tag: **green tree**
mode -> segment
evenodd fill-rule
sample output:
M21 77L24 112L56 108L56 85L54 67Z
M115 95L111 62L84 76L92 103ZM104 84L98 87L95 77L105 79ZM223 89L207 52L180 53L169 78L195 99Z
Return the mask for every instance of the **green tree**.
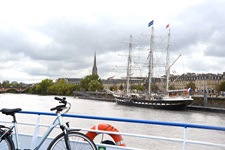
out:
M225 91L225 82L223 82L219 85L221 86L221 91Z
M10 81L6 80L5 79L2 83L2 86L5 87L10 87Z
M130 88L131 90L144 91L145 88L144 85L139 85L141 84L137 85L132 85Z
M83 79L80 81L80 88L85 90L86 91L94 91L98 90L99 91L104 89L102 88L104 88L101 80L98 75L89 75L87 76Z
M151 84L151 91L155 91L159 90L158 86L152 83ZM149 87L148 83L145 83L143 86L143 90L147 89L148 90L149 89L148 85Z
M158 86L155 84L153 84L151 85L152 91L157 92L160 90ZM145 88L145 87L144 86L144 88Z
M97 81L99 80L91 80L88 85L88 91L93 91L100 90L104 89L100 87L102 86L100 82Z
M119 90L123 90L124 88L122 84L119 86Z
M215 89L217 91L221 91L220 88L220 84L216 84Z
M169 90L175 90L175 86L174 85L170 85L169 88Z
M30 87L28 91L29 94L38 94L36 90L36 86L35 85L31 87Z
M110 91L114 91L115 90L114 86L110 86L109 89Z
M20 84L16 82L12 82L10 85L13 87L20 87Z
M192 82L190 82L187 84L186 85L187 90L189 88L191 88L194 92L196 88L196 85Z
M65 94L67 89L67 84L66 80L62 79L59 80L48 88L48 93L50 94L63 95L67 95Z
M66 93L66 95L73 95L73 92L76 91L80 90L80 86L73 83L69 83L71 84L67 84L67 89L68 89Z
M78 85L73 84L75 83L67 83L67 81L63 79L61 79L59 80L51 86L48 89L48 94L55 95L72 95L73 93L73 91L81 89L80 88L80 86Z
M39 94L43 95L47 95L48 93L48 88L54 84L53 81L54 80L49 79L45 79L40 82L42 83L39 83L36 87L36 92Z

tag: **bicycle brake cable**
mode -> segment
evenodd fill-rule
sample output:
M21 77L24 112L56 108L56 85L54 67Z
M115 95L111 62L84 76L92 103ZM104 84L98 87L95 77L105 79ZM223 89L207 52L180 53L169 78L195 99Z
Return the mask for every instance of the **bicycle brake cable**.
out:
M71 108L71 104L68 102L66 103L70 106L66 107L68 109L62 114L66 114L70 109Z

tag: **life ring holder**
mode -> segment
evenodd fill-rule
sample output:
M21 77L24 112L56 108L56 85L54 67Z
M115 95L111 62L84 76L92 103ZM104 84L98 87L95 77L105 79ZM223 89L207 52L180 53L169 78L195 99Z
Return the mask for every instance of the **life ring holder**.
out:
M91 130L99 130L104 131L115 132L119 132L118 129L117 129L111 125L109 124L99 124L96 126L91 127ZM111 136L117 146L122 146L126 147L125 142L124 144L123 139L121 135L115 134L110 134L110 133L107 135ZM85 134L92 140L94 140L95 137L99 134L100 134L100 133L92 131L90 131Z

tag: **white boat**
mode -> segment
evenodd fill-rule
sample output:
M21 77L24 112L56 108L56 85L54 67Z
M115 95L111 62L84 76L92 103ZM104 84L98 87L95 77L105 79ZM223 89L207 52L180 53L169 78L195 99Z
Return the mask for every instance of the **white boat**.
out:
M150 120L145 120L126 118L116 118L100 116L94 116L78 114L65 114L64 119L73 122L73 121L78 122L87 121L91 122L91 121L95 120L100 123L115 125L115 124L122 123L127 126L131 127L137 125L143 130L149 129L156 131L160 130L157 135L153 134L148 134L148 135L137 133L134 129L130 128L130 132L124 132L117 128L120 132L110 132L105 130L95 129L91 128L94 126L97 127L97 124L92 125L88 128L76 127L72 126L69 128L75 129L79 129L80 132L87 133L90 131L95 131L100 138L96 137L94 141L98 148L98 150L142 150L151 148L152 149L159 149L159 147L162 147L162 142L166 146L168 150L181 149L185 150L188 149L206 149L215 149L219 150L225 149L225 143L218 143L212 140L203 139L199 140L192 137L192 131L201 133L202 129L203 130L209 131L205 134L214 133L218 133L222 134L225 133L225 127L219 126L213 126L196 124L192 124L173 122L165 122ZM42 123L42 119L44 120L47 118L51 120L55 118L55 113L43 112L26 111L22 111L17 114L18 121L17 125L19 130L19 134L20 144L21 149L32 149L36 142L41 137L43 132L49 126ZM100 142L103 140L110 140L114 143L113 138L110 139L110 136L106 136L107 134L112 136L113 135L118 135L122 136L123 140L123 145L116 145L104 144ZM170 135L164 136L160 133L168 131L166 130L171 129L178 133L177 137L174 137L174 135ZM47 145L53 140L54 135L45 140L44 145L38 150L46 150ZM6 119L7 120L0 120L0 124L10 125L12 122ZM125 142L129 139L135 142L132 146ZM36 123L33 124L31 120L36 119ZM199 148L201 146L204 148Z
M166 56L165 76L166 84L166 88L165 92L160 94L158 93L153 93L151 89L152 80L153 76L153 57L154 37L154 33L153 20L150 26L152 26L152 32L150 42L150 49L148 59L149 57L149 61L148 68L149 66L148 83L148 93L142 94L135 93L131 93L129 89L129 84L131 72L131 65L130 67L131 59L131 50L132 38L131 36L129 47L128 63L127 70L127 83L126 85L127 89L122 94L118 94L114 93L115 100L117 104L127 105L132 106L136 106L152 108L158 109L179 110L184 110L192 103L193 99L189 93L190 89L169 90L170 85L169 84L170 69L180 56L171 64L169 64L169 60L170 60L169 56L170 44L170 30L169 28Z

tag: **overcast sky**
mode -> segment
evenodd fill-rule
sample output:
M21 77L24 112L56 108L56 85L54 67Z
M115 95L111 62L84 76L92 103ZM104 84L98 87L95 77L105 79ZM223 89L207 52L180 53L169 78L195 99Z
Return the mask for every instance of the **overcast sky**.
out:
M154 20L155 35L159 35L159 39L163 39L162 37L167 34L166 24L170 24L171 36L172 41L176 44L175 48L171 50L171 56L175 58L180 54L182 55L183 73L191 72L200 73L220 73L225 72L225 0L197 0L193 1L187 0L92 0L36 0L6 0L0 0L0 82L5 80L29 83L41 82L44 79L48 78L53 80L64 77L69 78L82 78L92 73L94 54L96 51L98 73L101 79L106 79L112 76L118 78L126 74L126 70L120 71L116 70L118 66L126 63L127 57L122 55L128 55L128 46L129 36L132 35L132 41L135 43L132 50L139 50L138 54L143 56L138 59L147 60L147 55L144 50L149 44L150 29L147 24L152 20ZM119 73L125 73L119 77ZM140 73L142 76L146 75Z

